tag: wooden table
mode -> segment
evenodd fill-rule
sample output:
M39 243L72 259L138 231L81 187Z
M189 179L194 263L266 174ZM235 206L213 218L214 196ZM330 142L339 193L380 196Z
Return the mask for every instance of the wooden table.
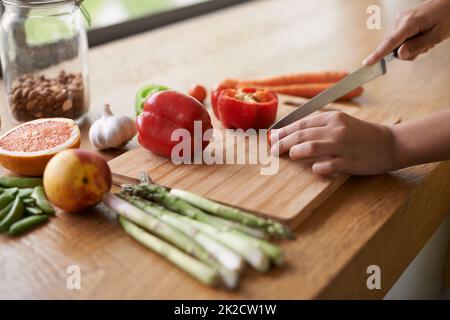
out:
M253 298L283 299L326 298L382 298L450 211L450 162L420 166L381 176L352 178L331 197L306 221L296 230L297 240L281 244L286 252L287 265L264 276L247 270L239 289L235 292L206 288L127 237L118 226L114 218L99 210L75 215L61 214L46 227L19 239L0 238L0 298L174 298L178 299ZM134 95L138 87L147 83L161 83L183 91L197 81L209 86L226 77L254 77L293 72L329 69L354 70L392 27L395 13L412 5L418 1L380 1L383 12L383 30L370 31L366 27L366 8L374 1L348 0L309 1L305 0L266 0L252 2L106 45L91 50L90 61L92 96L92 107L89 118L97 118L104 103L111 103L113 110L132 116ZM366 93L357 102L364 108L379 108L398 114L405 120L418 117L450 105L450 44L449 40L413 63L393 62L386 76L367 85ZM80 265L82 273L82 291L66 290L67 266ZM380 265L382 274L382 290L371 290L366 287L368 265ZM2 131L10 126L2 106ZM84 134L83 146L89 147Z

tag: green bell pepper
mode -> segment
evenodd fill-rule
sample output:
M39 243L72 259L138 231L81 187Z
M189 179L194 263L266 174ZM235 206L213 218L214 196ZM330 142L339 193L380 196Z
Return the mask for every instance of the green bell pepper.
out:
M143 111L144 105L147 99L149 98L156 93L163 91L170 90L168 87L159 85L147 85L139 90L136 96L135 109L137 116L139 116Z

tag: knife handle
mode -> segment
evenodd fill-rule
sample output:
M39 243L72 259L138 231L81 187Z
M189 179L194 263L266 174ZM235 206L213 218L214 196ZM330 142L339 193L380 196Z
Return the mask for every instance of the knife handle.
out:
M398 53L399 50L402 45L408 41L416 38L421 36L422 34L423 33L419 33L407 39L392 52L388 55L385 58L385 59L387 62L391 61L395 58L399 58Z
M397 58L398 58L398 49L395 50L385 57L384 60L387 62L389 62Z

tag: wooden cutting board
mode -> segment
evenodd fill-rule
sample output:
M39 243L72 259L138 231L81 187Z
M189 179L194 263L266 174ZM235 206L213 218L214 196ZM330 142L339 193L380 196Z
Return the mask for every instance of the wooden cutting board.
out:
M297 226L305 219L341 185L350 177L342 175L331 178L324 178L313 175L309 166L296 162L291 161L288 157L279 158L279 169L275 175L261 175L262 164L190 164L174 165L171 160L155 155L140 146L110 161L112 172L130 177L137 178L141 172L148 172L155 182L168 187L184 189L194 192L214 200L238 207L268 217L276 219L293 228ZM386 114L377 110L349 104L334 103L323 111L340 110L359 118L385 124L393 124L399 121L398 117ZM306 100L281 95L278 119L297 108L289 105L293 102L301 104ZM215 134L213 142L209 147L215 147L218 142L224 144L220 134ZM249 163L248 154L250 147L247 141L246 150L246 159L241 158L242 163ZM212 115L215 128L222 128ZM231 152L231 148L224 148L224 155ZM238 152L234 150L236 157Z

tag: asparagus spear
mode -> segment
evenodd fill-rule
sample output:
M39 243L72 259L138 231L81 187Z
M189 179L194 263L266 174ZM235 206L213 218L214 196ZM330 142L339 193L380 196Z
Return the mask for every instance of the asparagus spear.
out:
M257 246L266 254L275 265L280 266L282 265L284 261L282 249L277 246L266 241L261 239L251 237L246 234L240 233L237 234L241 237L246 238ZM235 231L231 231L234 232L235 234Z
M293 238L292 232L281 224L269 219L262 218L236 208L230 207L213 201L187 191L178 189L171 189L170 193L180 198L205 211L220 217L242 223L242 224L254 227L265 228L269 234L277 235L288 238Z
M239 229L234 228L228 230L228 226L216 221L215 219L219 219L228 222L230 221L207 214L201 210L193 206L184 200L176 196L172 195L163 187L152 184L143 183L137 186L135 185L124 186L123 191L126 193L136 194L142 197L155 200L166 207L173 211L180 213L189 217L211 225L223 231L229 231L233 231L238 236L244 236L244 234L238 231ZM247 240L257 246L277 265L281 265L283 261L283 255L280 248L271 244L266 241L248 236Z
M234 233L237 237L246 239L258 247L277 265L281 265L283 262L283 254L280 248L268 242L261 239L252 237L240 232L235 229L230 230L220 223L207 223L219 218L207 214L200 210L186 203L182 200L167 194L167 195L160 191L160 199L166 199L162 203L171 210L184 214L193 219L210 224L218 230ZM126 200L136 205L145 211L149 211L153 214L159 214L164 213L169 215L174 213L147 201L145 204L142 203L143 199L126 197ZM136 193L143 194L149 194L145 190L149 189L145 186L141 186L141 190ZM155 193L147 197L155 196ZM177 218L172 216L171 216L171 218ZM185 209L179 209L180 207ZM162 188L157 186L155 187Z
M179 215L160 206L153 207L147 206L146 209L150 211L152 208L152 214L157 211L162 212L167 215L171 215L194 227L204 233L215 239L222 244L226 246L238 254L253 267L257 270L264 272L268 270L269 266L269 260L263 251L255 242L251 241L244 237L240 236L240 234L218 228L195 220L189 217Z
M264 229L254 228L232 221L224 219L220 217L208 215L200 209L192 205L181 198L171 194L168 190L163 187L153 184L145 183L145 182L138 185L124 185L122 189L123 193L135 195L158 203L171 210L217 227L225 227L230 229L234 229L258 238L265 239L267 238L267 234Z
M141 228L132 223L123 217L119 217L119 221L124 229L129 235L142 244L164 257L171 262L200 281L208 285L214 285L217 281L217 274L216 270L202 263L160 239L146 232Z
M201 233L195 228L188 225L178 219L178 215L172 213L168 214L163 207L150 203L136 197L126 197L125 199L130 203L174 228L179 230L192 239L215 259L207 259L203 261L218 270L222 278L223 282L227 287L232 289L237 286L239 279L239 273L243 266L243 261L241 257L226 247L216 241L207 235Z
M212 257L200 246L188 237L176 229L145 213L136 207L111 193L106 193L103 198L103 203L118 214L124 217L143 228L151 232L157 236L170 243L187 253L204 262L211 263Z
M215 239L201 232L196 228L179 219L180 216L162 207L148 201L135 196L126 196L122 195L127 201L149 214L158 218L192 238L200 244L224 266L228 269L234 271L240 271L243 266L243 261L241 257L225 246L216 241Z
M182 220L214 238L223 244L227 246L242 256L252 267L261 272L266 272L269 268L269 259L261 249L253 242L246 239L235 233L224 231L212 226L196 220L194 220L184 216L179 216Z

